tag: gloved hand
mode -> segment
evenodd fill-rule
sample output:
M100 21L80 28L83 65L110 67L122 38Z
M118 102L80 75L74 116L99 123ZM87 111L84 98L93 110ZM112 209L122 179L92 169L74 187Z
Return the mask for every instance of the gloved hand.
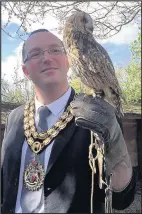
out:
M97 97L95 98L82 94L78 95L77 95L72 103L72 113L75 117L75 119L76 125L80 126L83 128L88 129L99 135L100 139L103 139L105 146L105 152L106 166L107 174L109 175L117 164L123 161L123 159L128 153L121 129L117 121L115 113L115 109L112 106L102 99Z

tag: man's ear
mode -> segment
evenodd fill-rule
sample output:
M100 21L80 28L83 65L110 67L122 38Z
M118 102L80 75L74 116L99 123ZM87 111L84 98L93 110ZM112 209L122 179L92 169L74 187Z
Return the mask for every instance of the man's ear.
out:
M31 79L27 68L26 65L23 64L22 67L23 72L28 79L30 80Z

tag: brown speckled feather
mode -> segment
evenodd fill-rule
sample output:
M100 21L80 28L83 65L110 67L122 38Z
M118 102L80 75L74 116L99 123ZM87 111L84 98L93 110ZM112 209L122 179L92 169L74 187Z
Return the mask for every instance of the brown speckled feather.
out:
M118 82L112 62L108 54L104 48L97 42L93 36L93 24L91 17L84 12L80 11L75 13L71 16L70 16L66 22L63 33L63 41L69 60L70 66L75 73L81 78L81 81L95 92L103 91L106 100L115 107L119 116L123 114L121 101L122 97L121 89Z

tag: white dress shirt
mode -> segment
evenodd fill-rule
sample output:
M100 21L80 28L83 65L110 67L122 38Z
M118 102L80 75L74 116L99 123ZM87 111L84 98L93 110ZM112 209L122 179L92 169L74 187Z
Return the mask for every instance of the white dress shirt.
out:
M51 128L56 122L62 114L64 111L66 105L71 93L71 89L69 86L69 88L65 94L61 97L47 106L51 112L49 116L47 118L47 123L49 128ZM20 203L21 195L23 184L23 176L25 160L25 157L28 146L26 139L25 140L22 149L21 163L20 170L19 182L17 198L16 204L15 213L22 213L22 211ZM45 153L44 166L44 170L46 171L48 164L51 152L54 143L54 139L51 144L48 146L47 147ZM42 105L35 97L35 124L36 126L39 120L39 115L38 110ZM44 211L44 204L43 204L39 213L43 213Z

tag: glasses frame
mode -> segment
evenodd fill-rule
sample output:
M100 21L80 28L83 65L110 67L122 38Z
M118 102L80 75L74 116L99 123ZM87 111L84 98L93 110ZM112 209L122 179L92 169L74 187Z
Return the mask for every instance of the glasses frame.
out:
M48 54L55 55L66 54L65 48L62 46L58 47L55 48L61 48L61 52L57 54L53 53L52 52L53 48L51 48L44 50L40 50L40 56L36 57L29 57L29 55L28 53L24 59L24 63L32 59L37 59L43 56L45 52L48 52Z

